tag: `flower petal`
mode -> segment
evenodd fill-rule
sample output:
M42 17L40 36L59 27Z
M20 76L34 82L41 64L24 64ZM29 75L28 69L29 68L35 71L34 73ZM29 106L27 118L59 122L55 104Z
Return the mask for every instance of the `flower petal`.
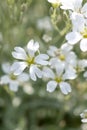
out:
M18 76L18 80L21 82L24 82L29 80L29 74L25 73L23 73Z
M69 79L73 80L74 79L77 77L75 69L71 68L73 67L68 67L66 71L65 69L65 73L63 74L63 78L64 80Z
M5 75L1 77L1 84L8 84L10 80L8 75Z
M82 70L86 69L84 68L87 67L87 60L85 59L80 60L78 61L78 65Z
M80 45L80 49L84 52L86 52L87 50L87 38L86 38L82 40L81 39Z
M64 43L61 47L62 51L64 51L68 52L72 50L73 48L73 46L67 43Z
M56 72L58 77L62 77L61 76L64 70L65 66L65 64L64 63L60 61L60 63L59 61L57 66L55 66Z
M80 120L84 123L87 123L87 118L83 119Z
M72 0L70 0L70 2L67 0L61 0L61 5L62 3L61 9L67 10L68 9L74 10L74 6L73 5Z
M11 67L10 63L3 63L2 66L3 71L7 74L11 73L10 72L10 67Z
M58 49L56 48L58 47L52 46L51 45L47 51L48 55L54 57L55 56Z
M75 32L71 32L66 35L66 40L67 40L69 44L73 45L80 41L82 37L80 34L81 33Z
M47 85L47 90L48 92L52 92L56 89L57 85L57 82L55 81L49 81Z
M27 57L27 55L24 49L20 47L15 47L14 50L16 50L12 52L12 56L17 59L25 60Z
M55 78L55 74L54 73L50 68L46 67L44 67L43 70L43 76L47 78L51 78L54 79Z
M49 58L49 56L45 54L39 54L39 55L35 57L35 61L37 64L44 65L48 65L50 63L47 61Z
M81 32L84 27L85 21L84 16L83 15L79 13L73 12L71 16L71 20L73 25L73 31L77 31Z
M39 78L42 78L42 72L39 68L38 69L36 65L31 65L30 68L29 72L30 74L31 79L35 81L37 80L37 76Z
M67 94L71 92L71 87L69 83L65 82L60 82L62 83L59 83L60 88L63 94L67 95Z
M83 76L85 77L83 78L87 78L87 71L86 71Z
M10 90L16 92L18 90L18 86L20 84L16 81L11 81L9 85Z
M27 66L28 66L26 62L14 62L12 66L11 67L11 71L15 74L13 75L18 75L22 73Z
M30 50L34 51L34 52L38 51L39 47L39 43L38 42L34 42L33 38L32 40L29 41L27 45L27 49Z
M68 53L66 60L67 63L73 66L77 60L77 57L75 53L71 51L72 52Z
M67 0L61 0L61 4L62 4L61 8L65 10L66 10L69 9L67 10L77 11L81 8L82 0L69 0L71 1Z

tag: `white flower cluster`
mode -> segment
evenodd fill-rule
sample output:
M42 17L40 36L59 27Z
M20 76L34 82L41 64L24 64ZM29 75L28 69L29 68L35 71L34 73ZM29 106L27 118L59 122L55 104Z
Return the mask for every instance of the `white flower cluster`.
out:
M52 92L57 88L55 87L59 86L63 94L65 94L65 95L71 92L71 86L69 82L67 81L72 80L73 80L77 77L79 73L85 71L85 69L87 66L87 60L85 59L78 59L74 51L72 51L73 47L67 43L65 43L59 48L58 48L55 46L49 46L49 49L47 50L47 54L41 54L39 48L39 44L38 42L34 42L34 40L30 40L25 48L26 49L24 49L20 47L15 47L13 53L12 51L12 56L17 60L11 65L7 63L2 65L2 70L7 74L1 77L1 84L9 84L10 89L16 91L17 91L18 87L22 83L26 81L28 81L29 78L36 82L37 78L42 78L42 79L46 78L48 81L47 86L47 90L48 92ZM83 76L86 77L87 77L87 73L85 72ZM25 70L26 72L26 73L24 72ZM28 70L28 74L27 72Z
M66 81L71 80L72 80L76 78L77 78L78 74L81 72L85 71L85 69L87 66L87 60L85 59L81 59L83 60L78 59L75 53L75 52L72 51L73 47L67 43L63 44L60 48L58 48L54 46L50 46L48 51L47 52L50 57L49 63L49 67L44 67L43 72L45 77L49 78L50 79L48 83L47 84L47 91L52 92L54 91L57 86L59 86L62 92L62 93L67 94L70 92L71 92L71 87L69 83ZM85 74L86 76L85 72L83 76L86 77Z
M39 43L37 42L34 43L34 40L30 40L25 49L24 49L20 47L15 47L13 53L12 51L12 56L19 61L15 61L11 66L9 63L6 63L2 64L2 69L4 73L6 73L5 75L1 77L0 85L1 84L9 84L10 89L14 91L17 91L19 85L23 85L23 81L24 82L29 80L29 78L33 80L34 81L36 81L38 76L38 78L42 78L43 74L41 68L42 70L42 66L45 66L49 64L49 62L47 61L49 58L50 57L46 54L40 54L39 49ZM24 69L28 69L28 74L22 71L26 70Z
M52 4L53 8L57 8L59 7L63 11L67 11L69 15L69 19L70 19L72 25L71 28L71 32L67 33L65 37L66 43L63 43L61 47L59 49L55 46L49 46L49 48L45 54L40 53L39 47L39 43L34 41L35 40L30 40L25 48L19 47L20 46L15 47L13 53L12 51L12 55L15 59L14 63L11 65L7 63L2 64L2 69L5 74L5 75L1 77L0 82L1 85L9 85L9 87L12 91L16 91L18 90L18 86L23 85L23 83L29 80L37 81L38 78L46 79L47 81L47 90L48 92L52 92L58 87L59 87L62 93L66 95L70 93L72 91L71 86L69 81L76 79L78 77L79 73L83 73L83 77L87 79L87 70L86 72L87 64L87 59L79 59L76 54L73 50L75 44L80 44L80 48L82 52L87 52L87 4L86 2L83 6L83 0L47 0ZM46 29L51 30L51 25L49 26L48 18L41 20L40 22L39 20L38 25L37 25L39 29ZM44 35L43 40L47 42L51 41L51 37L48 37L48 35ZM87 119L83 119L82 118L82 122L87 122ZM85 116L82 112L81 117L85 118ZM86 113L87 111L83 111Z
M84 123L87 123L87 109L83 111L80 115L82 119L80 120Z
M83 0L69 0L71 1L67 0L49 0L47 1L53 4L59 4L60 2L60 8L64 10L64 11L68 10L69 14L69 17L72 23L72 29L70 33L69 31L68 35L67 33L65 37L68 43L72 45L77 44L77 43L80 44L80 49L84 52L86 52L87 50L87 4L86 2L83 6L82 4Z
M60 7L63 11L68 12L70 21L71 21L71 31L66 34L65 38L67 42L67 46L66 44L62 45L60 49L59 50L55 47L53 46L52 45L48 51L48 53L52 58L50 61L51 67L53 70L55 65L56 71L56 75L52 72L49 70L47 71L50 71L51 78L52 80L48 82L47 86L47 90L51 92L56 88L57 84L58 84L61 90L64 94L69 94L67 93L71 92L71 88L69 84L65 81L66 79L71 80L76 78L79 73L80 72L85 71L83 74L83 77L87 79L87 72L86 70L85 72L87 65L87 60L85 59L78 59L74 52L72 50L72 46L73 48L75 44L80 44L80 50L83 52L87 52L87 3L86 1L84 5L83 2L84 4L83 0L48 0L48 2L50 2L54 8ZM84 112L80 114L80 115L82 119L81 121L85 123L87 123L87 110L84 110ZM53 6L56 5L58 6ZM60 76L61 75L63 76Z
M42 79L46 78L48 80L47 87L47 91L52 92L56 89L57 85L60 88L63 94L67 94L71 92L71 86L69 82L71 80L75 80L80 72L84 72L83 75L83 77L87 79L87 72L85 72L85 68L87 67L87 60L85 59L79 59L73 50L73 45L77 43L79 44L80 42L80 49L84 52L86 52L87 50L87 3L83 5L82 4L83 1L81 0L69 0L71 1L65 0L48 0L48 2L52 3L53 7L55 8L59 7L64 11L66 11L66 9L69 13L69 19L71 20L72 24L72 31L67 34L66 33L65 40L66 38L66 43L63 43L61 47L59 48L58 48L54 46L49 46L49 49L47 50L47 54L41 54L39 48L39 43L34 41L35 40L30 40L25 48L25 49L21 47L18 46L14 48L14 52L13 50L12 55L16 60L12 65L4 64L2 66L2 70L7 74L1 77L1 84L9 84L11 90L13 89L16 91L21 82L28 81L26 80L31 79L36 82L37 78L42 78ZM27 72L28 70L28 73L24 73Z

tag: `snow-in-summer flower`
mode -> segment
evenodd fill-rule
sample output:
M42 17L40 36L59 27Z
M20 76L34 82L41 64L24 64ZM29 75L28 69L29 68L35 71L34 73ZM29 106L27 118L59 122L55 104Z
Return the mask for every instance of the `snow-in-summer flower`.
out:
M29 75L25 73L23 73L20 75L19 76L15 76L11 70L11 66L10 63L5 63L3 64L2 65L2 69L5 74L1 77L1 84L4 85L9 85L10 90L15 91L17 91L19 86L22 85L23 85L23 83L29 80Z
M82 119L80 120L84 123L87 123L87 109L83 111L80 115Z
M66 40L67 40L69 44L73 45L78 43L79 44L80 42L80 49L84 52L86 52L87 50L87 26L84 25L81 29L79 24L78 26L79 27L78 31L74 29L74 31L70 32L66 35Z
M73 63L73 67L76 71L76 73L77 73L85 71L85 69L87 66L87 60L85 59L80 60L82 59L77 59L76 60L75 59Z
M48 54L51 58L49 62L50 62L51 66L52 67L53 67L57 66L60 61L62 65L65 66L68 64L72 65L74 61L76 58L76 56L74 52L72 51L73 47L74 46L72 46L67 43L66 43L64 44L59 48L58 48L55 46L50 46L48 50L47 51Z
M85 3L82 7L82 4L83 0L69 0L71 1L67 0L61 0L61 8L65 10L69 10L73 12L75 12L81 14L85 17L87 17L87 3Z
M74 12L74 14L73 12L71 16L70 14L70 18L72 23L72 30L75 31L73 30L77 31L81 30L83 28L87 21L86 20L83 16L84 15L80 14Z
M65 10L69 10L69 16L71 20L74 27L72 28L78 28L78 25L80 25L80 29L82 27L85 22L86 24L87 12L87 3L85 3L82 7L82 4L83 0L69 0L71 1L65 0L61 0L61 6L62 4L61 8Z
M44 34L42 38L44 41L48 43L49 42L52 40L52 37L46 34Z
M52 31L53 28L51 22L50 18L47 16L43 18L37 20L37 27L38 29L46 31L46 32L51 31Z
M65 94L65 95L71 92L71 88L70 84L65 80L72 80L76 78L76 75L74 69L70 68L68 68L67 71L66 69L64 73L64 66L61 65L61 63L59 64L58 65L55 69L55 71L47 67L43 68L43 77L47 77L45 78L50 79L48 83L47 84L47 90L48 92L52 92L57 88L55 87L59 86L63 94Z
M37 77L40 78L42 77L42 72L40 68L41 67L45 65L47 65L50 63L47 61L49 58L50 57L46 54L39 54L39 44L38 42L34 42L34 40L30 40L27 45L26 50L22 49L24 48L19 47L15 47L13 53L12 51L12 56L18 60L19 61L15 61L12 66L11 69L14 73L14 75L20 75L27 67L29 70L29 74L31 79L35 81L37 80Z

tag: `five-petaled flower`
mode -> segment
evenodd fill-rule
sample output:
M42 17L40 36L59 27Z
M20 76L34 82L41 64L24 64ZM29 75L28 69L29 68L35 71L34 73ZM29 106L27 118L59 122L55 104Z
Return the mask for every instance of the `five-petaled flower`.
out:
M76 74L73 68L71 68L71 67L66 70L65 70L64 66L60 63L59 64L55 69L56 70L53 70L49 68L45 67L43 70L43 76L49 79L50 79L48 83L47 84L47 90L48 92L52 92L57 88L55 87L59 86L63 94L65 94L65 95L71 92L71 88L70 84L65 80L72 80L76 78Z
M18 60L20 60L15 62L14 62L11 68L11 69L14 73L14 75L19 75L26 69L24 68L29 68L29 74L31 79L35 81L36 81L38 76L38 78L42 78L42 72L40 68L43 64L44 67L44 65L48 65L50 63L47 61L49 58L50 57L46 54L39 54L39 43L37 42L34 43L34 40L30 40L27 45L26 52L24 49L20 47L15 47L14 50L16 50L12 52L12 56Z

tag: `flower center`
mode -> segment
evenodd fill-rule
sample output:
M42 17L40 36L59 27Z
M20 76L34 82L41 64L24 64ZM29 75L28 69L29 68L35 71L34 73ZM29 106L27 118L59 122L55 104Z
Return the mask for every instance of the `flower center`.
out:
M63 54L62 53L60 49L57 49L59 50L55 52L55 55L62 61L66 60L65 59L65 55Z
M62 81L62 77L56 77L55 80L56 82L60 83Z
M84 69L79 66L78 66L74 69L76 69L77 73L84 71Z
M11 73L10 76L11 81L12 80L16 80L17 79L17 75L16 77L15 75Z
M65 57L62 53L59 57L60 60L64 61L65 59Z
M84 28L84 31L80 33L82 34L84 38L87 38L87 28Z
M28 57L26 61L29 65L32 64L34 64L34 57Z

